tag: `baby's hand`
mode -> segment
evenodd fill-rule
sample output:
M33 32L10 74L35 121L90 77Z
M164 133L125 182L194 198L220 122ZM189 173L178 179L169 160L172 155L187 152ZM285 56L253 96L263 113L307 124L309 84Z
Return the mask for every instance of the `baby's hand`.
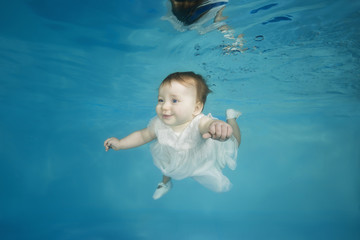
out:
M108 138L104 143L105 149L107 151L111 148L115 150L119 150L119 144L120 140L114 137L110 137L112 138Z
M232 136L233 130L231 126L225 122L220 120L215 120L209 125L208 132L203 134L203 137L204 139L211 138L216 140L225 141L227 140Z

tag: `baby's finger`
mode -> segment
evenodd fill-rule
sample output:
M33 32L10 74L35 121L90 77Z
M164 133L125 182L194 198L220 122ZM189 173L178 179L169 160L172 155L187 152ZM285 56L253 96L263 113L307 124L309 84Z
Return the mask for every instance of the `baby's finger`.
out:
M109 143L110 139L108 139L104 142L105 150L108 151L109 149L110 147L111 149L111 143Z
M228 130L227 134L228 132L227 138L230 138L232 136L233 132L233 130L231 126L228 126Z
M111 139L112 138L109 138L105 140L104 145L105 146L107 146L109 142Z
M211 138L213 136L209 133L206 133L201 136L205 139Z
M216 129L214 124L212 124L211 126L210 124L209 132L211 136L214 136L216 132Z
M215 131L216 131L214 135L214 139L218 139L222 137L222 128L221 124L216 124L215 127Z
M220 139L222 140L226 140L228 137L228 129L226 125L222 125L221 128L221 134Z
M106 146L106 151L107 151L112 148L112 144L111 143L107 143L109 144Z

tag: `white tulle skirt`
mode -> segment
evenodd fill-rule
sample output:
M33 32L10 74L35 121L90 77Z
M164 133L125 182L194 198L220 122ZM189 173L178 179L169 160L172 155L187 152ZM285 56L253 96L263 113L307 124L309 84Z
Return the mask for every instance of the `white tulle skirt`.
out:
M201 114L195 118L189 126L184 130L182 134L178 136L173 132L171 128L167 126L156 117L150 122L149 127L153 129L157 136L157 140L152 143L150 147L154 163L161 171L166 176L179 180L190 177L206 187L216 192L221 192L228 191L231 186L229 179L222 174L222 169L226 166L233 170L236 168L236 162L238 147L237 140L232 136L229 140L222 142L211 139L203 139L198 129L199 120L205 115Z

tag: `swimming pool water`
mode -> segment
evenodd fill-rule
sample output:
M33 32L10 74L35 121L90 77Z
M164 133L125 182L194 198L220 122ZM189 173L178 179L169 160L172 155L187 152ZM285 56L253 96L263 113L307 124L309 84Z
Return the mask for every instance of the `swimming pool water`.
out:
M230 1L224 12L236 36L243 34L243 47L238 51L224 51L235 42L216 30L201 36L196 31L178 32L167 22L160 20L166 11L163 1L74 1L17 0L0 4L0 239L359 239L360 235L360 126L360 70L359 49L360 3L348 0ZM146 126L154 112L159 82L172 71L193 70L206 76L214 93L209 96L204 112L222 118L227 107L237 108L244 113L239 122L243 138L236 171L224 170L233 184L231 192L219 194L209 191L190 179L175 181L173 190L157 202L150 197L161 178L160 171L153 165L148 146L119 152L105 152L102 146L105 139L111 136L121 137Z

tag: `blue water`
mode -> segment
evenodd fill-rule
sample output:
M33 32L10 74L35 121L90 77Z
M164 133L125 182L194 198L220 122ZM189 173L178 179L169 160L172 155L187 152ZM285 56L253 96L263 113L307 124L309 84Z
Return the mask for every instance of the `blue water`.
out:
M234 43L217 30L200 36L196 31L178 32L168 23L160 19L166 12L163 1L130 0L126 1L15 0L0 2L0 239L246 239L360 239L360 31L360 1L330 0L230 1L224 12L235 35L244 34L242 50L227 52L222 49ZM173 190L157 202L152 199L152 194L161 178L159 170L153 165L148 146L117 152L104 152L103 141L110 136L121 137L146 126L150 118L154 116L158 85L169 72L191 70L205 75L214 93L209 96L204 112L223 118L226 107L234 107L244 112L239 122L243 138L236 171L224 170L234 185L230 192L219 194L211 192L190 179L175 181Z

